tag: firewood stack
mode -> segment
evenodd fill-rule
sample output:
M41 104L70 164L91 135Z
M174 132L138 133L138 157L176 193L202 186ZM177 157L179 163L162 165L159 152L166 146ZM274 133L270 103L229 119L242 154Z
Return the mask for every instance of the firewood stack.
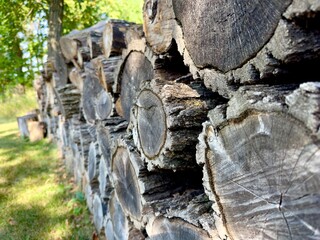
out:
M83 30L76 30L61 38L60 42L68 75L66 80L57 74L57 70L48 63L43 74L44 82L39 99L51 133L58 142L69 170L85 194L100 239L185 239L320 239L320 133L320 78L318 68L320 61L320 2L316 0L249 1L174 0L145 0L143 11L143 26L119 20L108 20Z

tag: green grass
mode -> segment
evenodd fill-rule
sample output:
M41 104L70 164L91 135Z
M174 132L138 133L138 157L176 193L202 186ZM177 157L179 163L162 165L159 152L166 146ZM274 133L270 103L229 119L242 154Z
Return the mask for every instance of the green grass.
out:
M36 100L35 90L31 89L27 89L25 94L23 95L13 94L7 97L5 101L0 103L0 121L2 122L24 115L28 112L38 108Z
M57 157L57 151L54 145L46 140L33 143L19 137L17 126L15 119L9 121L0 117L0 240L63 239L91 239L94 231L89 214L85 206L85 202L81 193L75 189L66 174L61 162Z

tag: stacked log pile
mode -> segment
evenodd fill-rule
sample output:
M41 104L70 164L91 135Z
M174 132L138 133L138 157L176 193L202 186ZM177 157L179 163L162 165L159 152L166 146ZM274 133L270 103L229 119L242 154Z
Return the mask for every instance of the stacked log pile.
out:
M46 65L38 95L41 112L48 125L49 134L56 139L67 166L86 196L88 207L92 213L97 232L101 239L187 239L320 239L320 134L320 77L317 67L320 62L320 2L316 0L251 1L169 0L145 0L143 10L144 26L119 20L101 22L88 29L73 31L60 40L68 76L65 82L49 61Z

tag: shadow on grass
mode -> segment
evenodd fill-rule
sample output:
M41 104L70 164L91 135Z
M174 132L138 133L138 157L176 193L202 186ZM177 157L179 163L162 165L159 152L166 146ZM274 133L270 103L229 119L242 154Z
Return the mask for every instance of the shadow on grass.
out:
M88 232L88 227L78 223L74 224L76 216L71 213L67 206L68 199L72 198L70 195L70 188L64 183L60 185L57 181L54 186L55 190L49 199L25 204L18 203L16 200L20 198L19 193L28 190L28 186L33 189L38 186L41 188L49 178L49 174L59 177L55 172L58 167L57 158L53 157L56 151L54 145L45 140L33 143L19 137L14 130L1 131L8 134L0 135L0 235L0 240L24 240L53 239L84 240L91 239L92 231L93 228L91 224ZM25 179L29 180L31 185L26 185ZM20 189L23 183L26 189ZM86 228L85 232L82 228ZM41 203L46 202L46 205Z

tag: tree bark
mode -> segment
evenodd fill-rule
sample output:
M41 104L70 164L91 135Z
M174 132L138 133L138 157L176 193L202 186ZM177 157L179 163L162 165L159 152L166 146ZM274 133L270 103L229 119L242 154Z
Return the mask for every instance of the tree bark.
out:
M67 82L67 68L61 53L61 48L59 42L61 35L62 31L63 15L64 4L64 0L51 0L49 4L49 22L48 45L48 60L52 62L55 70L58 73L60 81L55 84L58 86L64 86Z
M61 104L60 110L62 114L66 119L71 119L74 114L78 114L80 110L80 102L81 96L80 92L76 87L71 84L66 84L65 86L57 88L57 94L59 98L59 100Z
M110 19L107 23L103 31L102 49L103 49L104 56L107 58L114 56L121 55L124 48L126 48L125 37L126 32L128 29L132 24L122 20Z
M81 31L77 30L73 30L68 34L61 37L60 42L62 52L66 60L69 62L73 60L76 60L77 56L78 50L81 47L87 47L87 37L94 32L102 32L104 27L105 27L106 21L102 21L86 29L81 30Z
M241 88L224 108L215 109L209 113L210 121L205 124L203 132L199 138L197 157L198 163L204 166L204 184L210 198L214 201L213 208L215 212L216 224L220 237L227 236L231 239L275 238L286 238L290 239L309 238L318 234L316 229L319 224L318 203L320 185L319 162L319 138L318 129L310 122L303 122L297 119L301 115L300 110L312 117L319 107L319 102L314 100L319 98L319 84L309 83L301 85L294 93L292 88L280 86L275 87L259 86ZM310 94L307 110L300 108L306 94ZM300 120L308 119L307 116Z
M197 142L197 135L201 132L202 122L206 120L208 108L212 106L207 104L206 100L201 98L200 94L185 83L168 82L163 80L156 79L145 83L138 96L133 112L134 117L132 120L134 140L144 159L147 161L149 170L155 167L160 168L178 170L189 168L194 168L196 164L194 157L196 151L195 146Z
M149 217L154 214L150 206L150 204L173 195L174 194L185 189L194 183L185 178L184 174L175 173L171 171L158 171L148 172L146 166L141 159L139 154L132 143L129 139L118 139L117 146L112 155L112 176L117 197L126 215L130 216L131 221L135 221L136 227L142 227Z

